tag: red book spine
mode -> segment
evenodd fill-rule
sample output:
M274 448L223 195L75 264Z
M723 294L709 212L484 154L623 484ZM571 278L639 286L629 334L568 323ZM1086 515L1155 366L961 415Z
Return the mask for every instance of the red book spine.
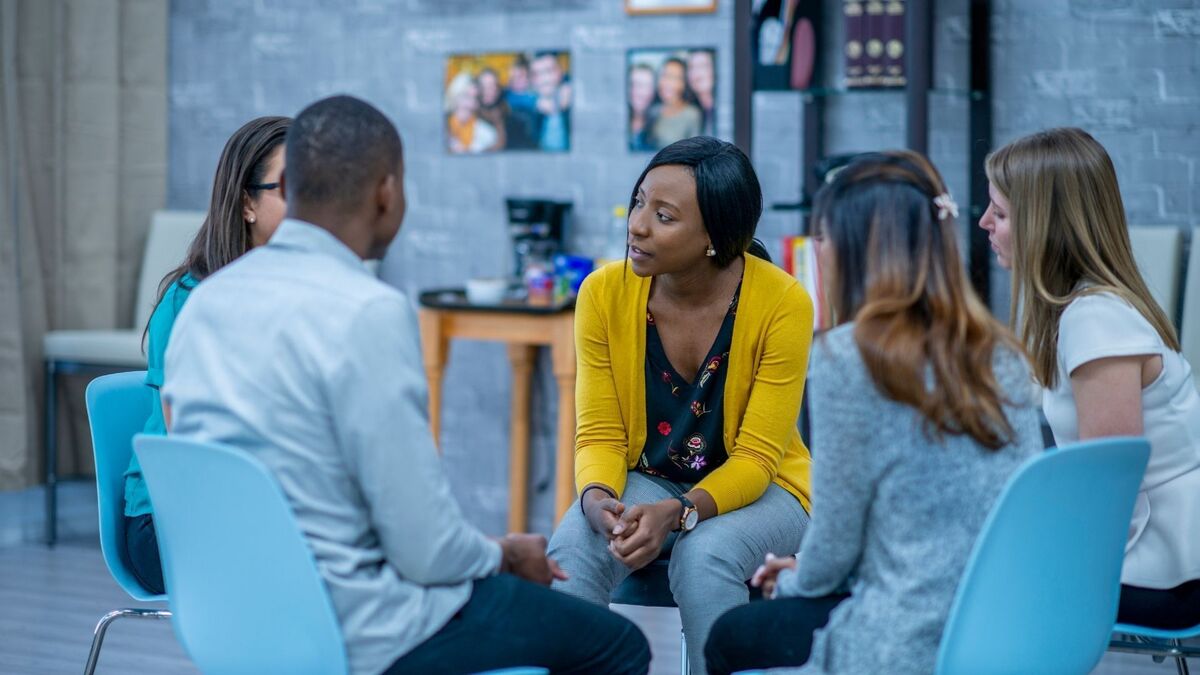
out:
M845 86L849 88L862 87L865 83L865 14L864 3L860 0L845 0L843 6L843 13L846 39L844 50L846 70Z

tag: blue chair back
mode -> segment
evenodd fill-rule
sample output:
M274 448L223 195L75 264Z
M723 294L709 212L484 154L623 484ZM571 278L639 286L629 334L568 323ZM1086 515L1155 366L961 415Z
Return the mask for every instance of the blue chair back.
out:
M89 383L85 397L92 438L97 487L100 541L104 560L113 578L133 599L141 601L163 601L167 596L154 594L142 587L132 573L125 545L124 496L124 474L132 457L134 435L142 431L150 414L155 391L144 383L147 371L133 371L102 376Z
M1141 438L1113 438L1074 444L1033 457L1012 476L986 520L960 582L941 641L937 671L940 675L1020 673L1088 674L1104 654L1116 614L1125 544L1135 499L1150 452L1149 444Z
M348 668L341 630L326 587L282 489L267 468L248 453L219 444L193 442L175 438L139 435L134 442L155 509L155 521L175 632L194 662L207 675L262 672L326 674L346 673Z

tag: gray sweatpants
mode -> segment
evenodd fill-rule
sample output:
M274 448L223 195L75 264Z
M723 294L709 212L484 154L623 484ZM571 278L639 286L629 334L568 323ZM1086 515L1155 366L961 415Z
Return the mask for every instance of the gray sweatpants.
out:
M758 500L742 508L704 521L686 535L669 537L664 547L673 547L669 567L670 588L680 612L692 673L705 673L703 654L708 632L717 618L730 609L748 602L747 581L769 552L779 555L792 555L797 551L809 518L798 499L777 485L772 483ZM554 582L554 589L606 607L613 591L632 571L613 557L603 536L590 528L579 507L576 503L567 513L550 540L549 553L571 577L567 582ZM627 506L654 502L685 493L686 486L631 470L621 502Z

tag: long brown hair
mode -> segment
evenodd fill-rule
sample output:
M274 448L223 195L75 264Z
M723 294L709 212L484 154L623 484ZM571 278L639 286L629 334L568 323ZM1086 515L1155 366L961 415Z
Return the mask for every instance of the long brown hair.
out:
M246 252L252 244L250 225L243 217L244 200L256 198L260 191L255 186L261 184L266 173L268 160L275 149L283 144L292 118L270 116L257 118L245 124L229 138L220 157L214 179L212 196L205 220L191 243L183 263L167 274L159 284L155 310L171 286L188 275L197 283Z
M1061 128L1042 131L1014 141L990 154L985 162L989 182L1009 201L1013 260L1012 318L1032 357L1035 375L1045 388L1057 385L1057 344L1061 314L1071 302L1082 295L1105 292L1123 298L1151 324L1169 347L1179 352L1180 345L1171 321L1153 298L1135 263L1115 170L1107 151L1090 135L1079 128Z
M969 435L984 447L995 450L1011 442L1014 434L1002 407L1006 402L992 367L995 350L1002 345L1020 353L1016 340L979 300L967 280L958 251L955 221L948 204L936 205L934 199L948 194L942 178L924 156L908 150L868 155L844 168L818 193L814 218L823 246L832 246L833 270L823 270L826 297L834 323L855 322L854 336L868 373L884 396L917 409L937 434ZM932 373L933 387L926 386L928 372Z

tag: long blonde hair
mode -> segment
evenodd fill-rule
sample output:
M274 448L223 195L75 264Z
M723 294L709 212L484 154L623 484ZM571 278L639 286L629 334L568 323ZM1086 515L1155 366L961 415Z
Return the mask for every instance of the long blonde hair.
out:
M1111 293L1129 302L1155 329L1167 345L1177 352L1181 348L1173 325L1152 296L1137 267L1132 250L1125 213L1113 164L1107 152L1090 134L1078 128L1059 128L1042 131L1016 140L990 154L985 162L988 180L1009 201L1012 251L1012 320L1032 357L1035 375L1044 387L1053 388L1057 383L1057 345L1060 315L1071 302L1085 294Z
M866 156L843 169L816 195L814 219L827 247L832 246L832 268L826 278L825 294L837 323L855 322L854 338L869 375L885 397L917 409L937 434L968 435L993 451L1011 442L1015 434L1002 408L1006 401L992 365L996 350L1004 346L1019 354L1021 349L1008 329L993 317L969 285L958 251L955 220L933 201L947 190L937 170L922 156L912 151L892 151ZM934 386L926 387L926 371L932 371Z

